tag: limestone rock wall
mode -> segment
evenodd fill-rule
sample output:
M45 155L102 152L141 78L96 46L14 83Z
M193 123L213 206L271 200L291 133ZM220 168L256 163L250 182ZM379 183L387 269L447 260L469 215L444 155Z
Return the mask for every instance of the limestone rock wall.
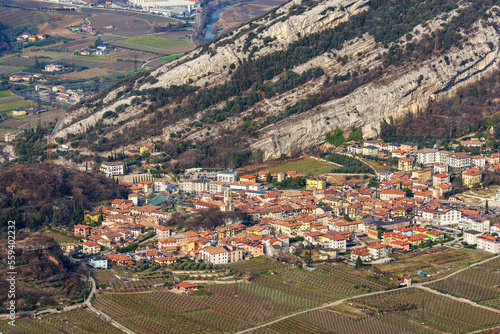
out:
M307 148L324 143L324 135L326 131L332 131L337 125L345 130L349 129L352 125L362 128L364 136L369 137L376 136L380 129L380 122L392 115L396 117L425 108L430 99L436 99L453 94L457 88L467 84L498 68L499 62L499 45L500 35L495 27L480 28L462 49L454 48L448 56L451 64L447 65L442 56L432 59L412 70L408 70L404 73L395 73L391 76L380 81L360 87L352 93L340 99L330 101L310 111L289 118L260 130L260 139L251 145L252 149L265 151L265 160L277 158L282 154L292 155ZM461 65L462 60L475 59L472 63ZM494 47L490 49L488 42L493 43ZM423 79L418 85L418 80L422 74Z

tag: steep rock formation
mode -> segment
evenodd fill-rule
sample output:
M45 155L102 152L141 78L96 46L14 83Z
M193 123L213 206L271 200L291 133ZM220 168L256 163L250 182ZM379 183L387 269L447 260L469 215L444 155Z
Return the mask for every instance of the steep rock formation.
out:
M380 82L367 84L341 99L330 101L314 109L302 114L291 117L261 130L260 139L252 144L251 148L265 151L265 160L276 158L283 154L292 155L308 147L323 144L325 131L332 131L337 125L345 130L349 129L353 125L357 127L362 127L363 134L367 137L373 137L378 135L380 122L390 116L396 117L425 108L429 100L451 95L460 87L481 77L491 71L498 68L499 62L499 45L500 35L498 30L495 26L479 29L477 33L462 50L455 48L451 53L449 66L440 56L420 65L416 70L409 70L405 73L396 73ZM463 60L473 58L478 59L471 64L460 65ZM493 43L493 50L487 43ZM419 81L420 75L424 78Z

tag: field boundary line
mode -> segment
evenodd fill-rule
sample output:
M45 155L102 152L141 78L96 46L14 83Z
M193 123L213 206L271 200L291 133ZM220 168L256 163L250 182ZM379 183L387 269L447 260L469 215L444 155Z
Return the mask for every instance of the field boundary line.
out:
M250 332L268 326L286 319L291 318L298 315L338 305L345 301L357 298L365 297L397 291L399 291L411 288L420 288L431 293L435 290L425 287L424 285L433 283L451 277L476 265L484 263L500 257L499 255L487 259L468 266L450 274L435 280L423 283L419 283L409 286L397 289L378 291L366 294L350 297L340 300L324 305L302 311L280 318L270 322L260 325L241 331L234 333L237 334L241 334ZM491 309L485 306L481 305L477 305L473 302L466 299L461 300L457 297L453 297L464 303L470 302L470 305L479 307L490 310L494 310L495 312L500 313L500 310ZM444 294L444 296L450 297L454 296ZM440 294L436 290L435 293Z

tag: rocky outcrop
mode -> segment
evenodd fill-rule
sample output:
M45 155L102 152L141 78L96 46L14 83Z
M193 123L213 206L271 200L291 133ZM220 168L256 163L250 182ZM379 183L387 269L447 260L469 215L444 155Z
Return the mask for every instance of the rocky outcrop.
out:
M275 51L282 50L302 36L331 28L347 20L353 15L368 8L369 0L327 0L299 15L290 15L285 21L273 20L266 16L254 22L253 25L267 28L253 40L249 50L254 45L259 46L259 51L255 54L259 56ZM197 58L175 66L191 56L190 54L183 57L173 64L168 64L156 70L151 74L159 80L156 84L145 84L140 88L161 87L184 84L191 82L199 86L227 79L229 66L247 58L249 52L243 52L242 47L247 37L245 33L232 43L221 47L212 48L212 54L206 53ZM283 17L300 4L301 0L294 0L281 7L277 11L278 17ZM266 46L262 45L262 39L268 37L276 41ZM233 32L232 36L237 35L242 30L248 29L250 25L246 24ZM221 42L230 41L231 35L222 39Z
M362 127L363 134L367 137L373 137L378 134L381 121L391 116L396 117L425 108L430 99L436 99L453 94L457 88L477 79L491 71L498 68L499 60L499 45L500 35L497 29L493 26L486 28L477 26L477 32L462 49L456 48L449 53L450 65L447 65L442 56L436 57L412 70L395 73L378 82L371 83L361 87L352 93L342 98L328 102L314 109L302 114L294 116L260 130L260 139L250 146L255 150L263 150L265 154L265 160L276 158L283 154L292 155L309 147L323 144L325 132L334 130L337 125L347 131L352 125L356 127ZM463 60L475 60L461 66ZM487 44L492 42L493 49Z
M500 33L498 28L500 17L492 14L487 25L479 20L463 39L468 42L450 50L437 50L422 62L413 61L403 65L390 65L384 69L384 75L375 81L360 87L343 98L328 101L311 110L288 118L259 130L257 139L253 132L245 139L251 149L264 151L265 160L276 158L284 154L293 156L309 148L323 143L325 132L332 131L338 126L346 131L352 126L361 127L365 137L373 137L379 133L380 122L390 116L396 117L425 108L430 99L437 99L454 94L458 88L487 74L498 67ZM211 87L230 79L230 66L248 58L249 52L254 46L258 47L254 57L284 49L303 36L333 27L368 8L368 0L326 0L313 7L300 8L301 0L294 0L279 8L273 13L252 22L252 30L247 24L209 45L203 55L199 49L152 72L152 76L158 80L142 80L134 85L134 90L152 87L164 87L188 83L194 85ZM215 142L228 133L239 131L244 123L252 123L256 128L270 116L277 116L286 108L306 99L321 91L330 79L354 73L361 74L382 69L387 46L375 42L374 38L367 34L345 42L341 49L322 54L292 69L297 74L312 68L321 67L325 74L304 84L267 99L263 99L240 113L236 113L219 122L197 126L191 126L193 122L198 121L207 113L223 107L224 101L196 114L178 118L162 128L163 134L154 139L168 141ZM80 133L102 120L104 124L114 124L105 135L110 137L115 135L138 119L142 120L151 115L142 113L150 102L146 96L141 96L140 104L132 103L130 84L128 89L122 87L111 92L103 101L106 107L94 113L92 106L78 110L67 120L72 123L54 136L63 137L70 133ZM403 47L409 38L414 42L428 36L457 14L456 10L437 17L414 28L410 37L405 36L393 44ZM106 113L113 112L122 104L130 105L118 113L118 117L107 117ZM161 108L173 110L179 101ZM284 73L275 77L273 81L285 77ZM117 98L119 91L125 97Z

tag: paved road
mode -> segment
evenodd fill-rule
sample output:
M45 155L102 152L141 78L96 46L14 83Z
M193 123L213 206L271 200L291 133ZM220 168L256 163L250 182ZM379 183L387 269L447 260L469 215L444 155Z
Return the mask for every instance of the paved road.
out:
M116 327L123 331L124 332L130 334L134 334L136 333L132 331L107 315L93 306L91 302L95 287L95 282L93 278L92 277L90 278L91 282L92 288L91 292L88 297L85 301L84 304L102 318L108 321Z
M396 290L385 290L351 297L340 300L314 308L306 310L289 315L268 323L244 330L236 333L236 334L240 334L250 332L273 324L292 317L305 313L330 307L339 305L345 301L352 299L388 293L396 291ZM414 284L408 287L399 288L397 291L412 288L420 288L430 292L463 302L495 312L500 314L500 310L493 309L482 305L479 305L469 300L461 298L454 297L450 295L446 294L442 294L436 291L424 286L453 276L461 272L470 268L472 266L468 266L441 278L429 282ZM488 259L474 264L474 265L481 264L492 260L500 257L500 255Z

